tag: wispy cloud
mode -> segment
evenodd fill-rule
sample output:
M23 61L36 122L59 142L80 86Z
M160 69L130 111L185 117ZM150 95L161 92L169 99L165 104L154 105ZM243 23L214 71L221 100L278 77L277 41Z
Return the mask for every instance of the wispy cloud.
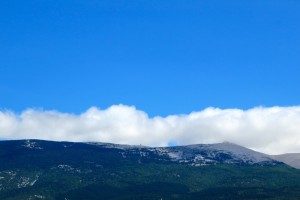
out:
M19 139L25 139L30 138L50 140L85 141L95 141L119 143L134 144L140 144L154 146L166 146L169 144L174 144L179 145L201 143L211 143L227 141L233 142L250 148L272 154L290 152L300 152L300 106L290 107L259 107L247 110L208 108L204 110L184 115L173 115L165 117L159 117L149 118L145 112L138 110L134 106L119 105L115 105L103 110L93 107L79 115L77 115L55 111L46 111L31 109L26 110L19 114L8 111L0 111L0 138Z

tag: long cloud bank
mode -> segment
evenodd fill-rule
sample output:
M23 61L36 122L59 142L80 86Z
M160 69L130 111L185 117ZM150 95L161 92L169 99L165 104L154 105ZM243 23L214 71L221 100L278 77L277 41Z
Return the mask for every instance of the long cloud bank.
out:
M145 112L138 110L134 106L119 105L115 105L103 110L93 107L79 115L64 113L56 111L46 111L31 109L26 110L19 114L8 111L0 111L0 138L15 139L38 139L62 141L96 141L129 144L140 144L152 146L166 146L172 144L182 145L200 143L214 143L226 141L235 143L270 154L274 154L292 152L300 152L300 106L290 107L259 107L247 110L233 109L220 109L211 107L198 112L193 112L187 115L172 115L165 117L158 117L149 118Z

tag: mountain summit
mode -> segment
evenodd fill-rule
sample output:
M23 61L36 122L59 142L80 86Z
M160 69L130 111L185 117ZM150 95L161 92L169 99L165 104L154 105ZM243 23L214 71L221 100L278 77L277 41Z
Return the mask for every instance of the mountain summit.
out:
M269 157L268 155L254 151L238 145L227 142L222 143L212 144L205 144L191 145L175 147L170 147L164 148L171 152L169 155L174 158L173 160L185 161L189 161L194 162L195 165L216 164L220 163L246 165L275 165L279 162Z

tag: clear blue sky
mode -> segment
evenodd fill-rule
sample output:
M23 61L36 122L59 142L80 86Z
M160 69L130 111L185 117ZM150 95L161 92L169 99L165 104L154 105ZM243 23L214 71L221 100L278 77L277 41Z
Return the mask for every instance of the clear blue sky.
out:
M300 105L300 0L193 0L187 1L165 0L106 0L8 0L0 2L0 110L9 109L17 112L33 107L58 110L64 112L80 113L92 106L103 108L119 103L135 106L153 116L186 113L211 106L223 108L237 108L246 109L257 106L281 106Z

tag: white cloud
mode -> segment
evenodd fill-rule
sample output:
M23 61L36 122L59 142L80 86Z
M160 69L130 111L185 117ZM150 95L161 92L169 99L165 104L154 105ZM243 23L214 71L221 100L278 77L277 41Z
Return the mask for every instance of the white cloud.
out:
M17 139L39 139L64 141L95 141L132 144L140 144L152 146L165 146L169 143L175 143L179 145L201 143L213 143L227 141L235 143L270 154L293 152L300 152L300 106L290 107L259 107L247 110L210 108L197 112L193 112L187 115L173 115L165 117L159 117L149 118L145 112L136 109L135 107L123 105L115 105L103 110L93 107L79 115L58 112L56 111L44 111L31 109L26 110L19 114L7 111L0 112L0 138Z

